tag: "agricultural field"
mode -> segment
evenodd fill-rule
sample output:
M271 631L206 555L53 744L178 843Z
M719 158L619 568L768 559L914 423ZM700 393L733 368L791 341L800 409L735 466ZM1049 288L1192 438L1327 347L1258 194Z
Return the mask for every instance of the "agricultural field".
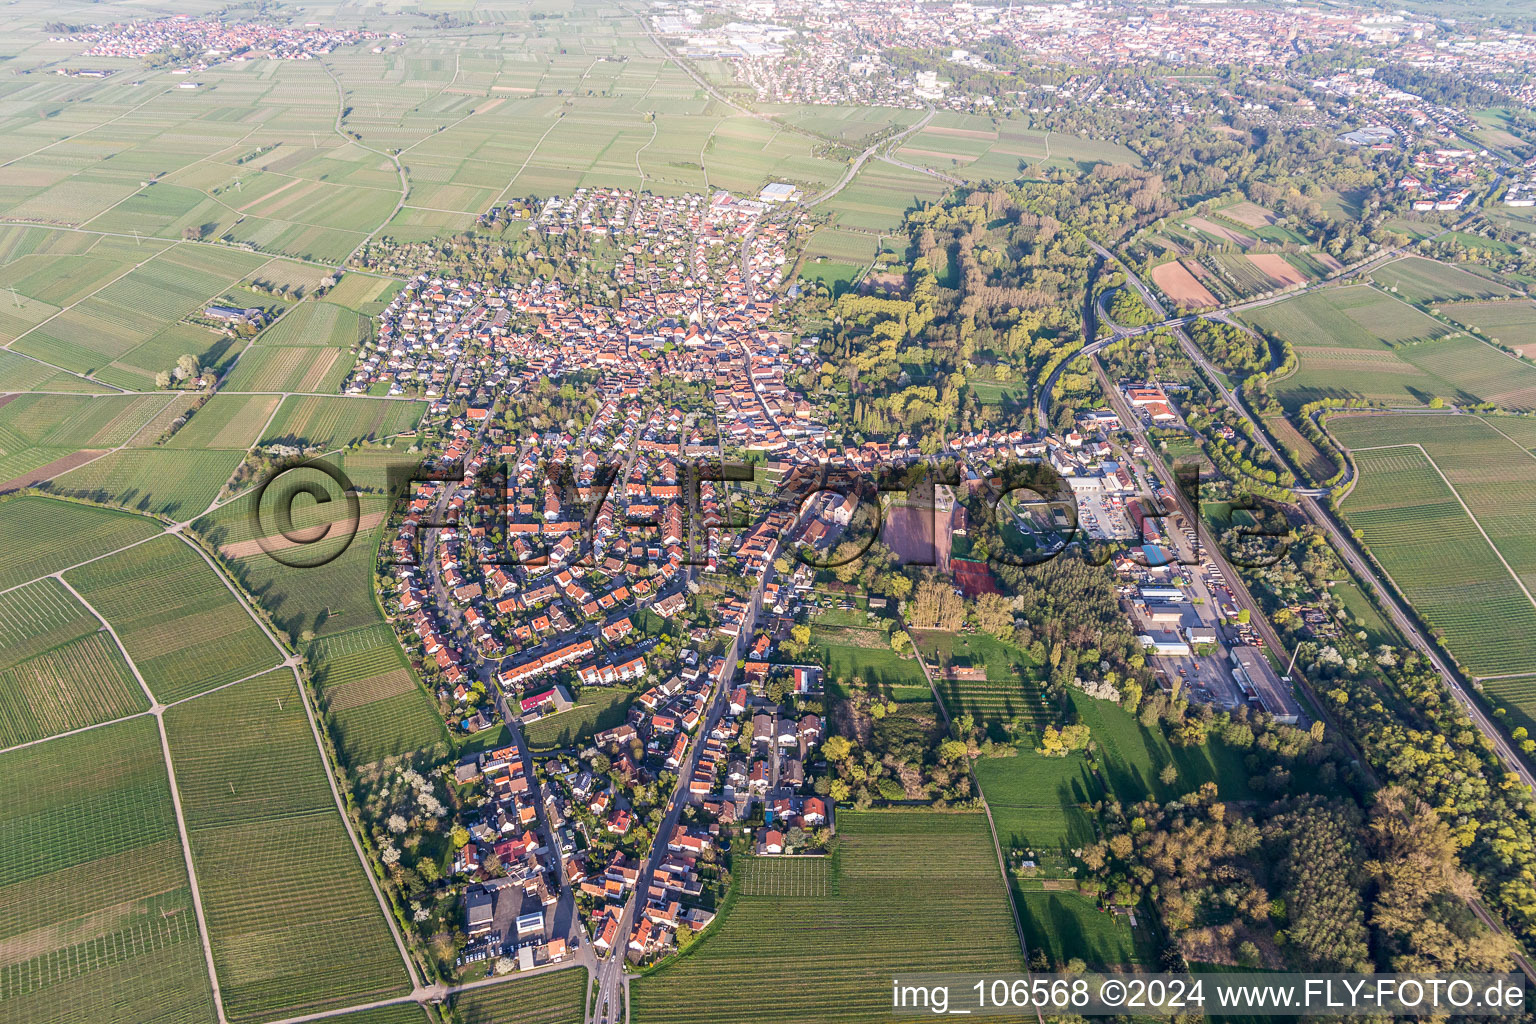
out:
M0 591L151 538L162 532L160 525L145 517L37 495L22 495L0 500Z
M1414 256L1390 262L1370 273L1371 280L1410 301L1427 304L1447 301L1492 299L1513 297L1516 292L1477 269L1460 267L1421 257Z
M463 1024L580 1024L585 1018L588 972L578 968L542 973L532 977L515 979L465 992L455 998L453 1006Z
M282 659L276 648L204 559L182 540L165 536L70 571L64 578L114 627L133 661L159 701L170 703L270 668Z
M337 391L350 373L356 357L350 352L334 348L318 348L311 346L281 346L257 343L243 352L226 382L227 389L235 392L330 393Z
M243 1022L302 1014L403 994L409 983L398 950L326 783L328 770L319 752L293 672L282 668L175 707L164 716L224 1002L230 1021Z
M339 1024L434 1024L423 1007L413 1002L408 1002L341 1015L332 1018Z
M143 1024L206 1024L216 1016L155 721L145 717L0 755L0 776L7 780L5 801L0 802L0 1001L5 1019L36 1024Z
M328 301L319 300L300 303L262 332L258 344L265 345L331 347L349 349L359 341L359 333L364 327L364 321L352 310Z
M383 311L400 288L400 283L392 278L378 277L356 272L343 275L337 285L327 292L325 298L326 302L345 307L366 317L376 316Z
M1489 401L1513 410L1536 409L1536 370L1470 335L1459 334L1403 302L1368 286L1354 286L1313 292L1244 313L1250 323L1296 345L1300 366L1293 375L1272 382L1271 390L1289 410L1324 397L1363 397L1396 405L1425 406L1435 397L1458 403Z
M740 861L732 867L739 875L740 895L779 898L824 898L831 894L832 861L830 857L758 857L743 854Z
M0 712L0 747L8 747L145 711L150 704L113 641L89 612L54 579L43 579L0 595Z
M900 225L907 210L936 199L946 190L943 183L929 176L879 161L868 161L845 188L818 208L834 214L834 223L838 228L889 233Z
M1206 257L1209 263L1215 266L1225 285L1239 298L1247 298L1305 284L1311 280L1311 276L1280 254L1252 254L1242 255L1217 253Z
M809 105L763 103L758 105L759 110L784 122L849 145L856 145L876 132L894 127L898 128L907 126L920 119L921 111L883 107L846 106L821 104Z
M1528 637L1536 626L1536 528L1527 512L1536 498L1536 457L1503 429L1520 421L1500 417L1400 416L1335 417L1329 428L1354 455L1360 481L1341 505L1342 516L1461 665L1473 677L1521 674L1530 668ZM1536 713L1534 705L1520 710L1528 717Z
M806 264L802 269L802 277L814 264L818 256L833 262L856 264L861 267L876 253L880 235L829 228L818 228L812 236L805 247Z
M58 476L47 485L54 492L181 521L192 520L211 505L244 458L244 450L148 448L117 450Z
M984 634L951 634L925 631L918 638L919 646L935 677L940 694L950 715L971 714L979 724L998 724L1020 717L1031 724L1048 720L1051 716L1040 686L1037 669L1027 653ZM986 680L942 678L941 664L956 668L985 668Z
M13 489L32 485L122 445L130 444L143 429L177 401L173 395L139 395L85 396L42 394L19 394L0 399L0 488Z
M381 623L323 637L304 648L313 679L320 692L325 717L342 756L348 765L359 765L425 749L447 740L447 733L433 701L415 677L390 627Z
M222 332L194 324L181 324L188 315L200 315L205 305L218 299L225 291L268 261L265 257L218 247L177 242L157 253L119 253L106 281L78 296L70 294L55 315L20 333L9 346L15 351L79 373L93 375L107 383L131 389L150 389L158 372L172 368L181 354L190 353L206 366L218 363L229 341ZM17 285L19 294L31 283L30 279Z
M842 809L838 815L839 848L834 856L828 895L758 896L739 891L729 912L701 941L667 967L633 982L631 1017L638 1024L736 1024L822 1020L872 1022L889 1020L889 986L892 975L907 971L1019 971L1024 965L985 815L914 810L860 812Z
M247 450L256 440L263 428L278 408L281 399L275 395L215 394L204 403L167 442L166 448L203 450L214 449Z
M1482 302L1460 302L1441 306L1441 313L1469 329L1476 329L1492 341L1516 350L1528 358L1536 358L1536 303L1526 299Z
M296 643L309 634L321 636L381 621L373 587L373 571L384 528L385 499L377 493L359 495L356 524L338 484L319 469L293 468L283 474L280 482L259 495L250 489L194 522L193 529L217 551L231 574L257 599L276 627ZM354 485L365 486L372 475L361 452L347 452L344 457L329 456L324 462L353 470L355 462L366 466ZM314 484L331 500L322 503L289 491L287 487ZM291 532L302 544L283 537L280 515L291 496Z
M1209 276L1209 272L1192 260L1174 260L1154 266L1149 275L1153 283L1175 307L1182 309L1202 309L1218 305L1219 301L1195 273Z
M1032 129L1009 119L940 111L926 127L904 140L895 157L908 163L931 168L971 180L1012 180L1042 165L1083 171L1098 163L1141 164L1139 156L1118 143Z
M622 687L587 687L582 692L573 709L524 726L524 733L530 747L536 751L570 746L589 740L594 733L622 724L629 706L638 690Z
M1319 290L1248 311L1243 316L1257 326L1291 342L1299 348L1340 348L1374 350L1398 344L1431 340L1449 334L1449 330L1425 314L1383 292L1364 285Z
M425 410L425 404L418 402L350 397L290 396L263 433L260 443L264 445L277 443L328 450L367 440L377 440L414 431Z

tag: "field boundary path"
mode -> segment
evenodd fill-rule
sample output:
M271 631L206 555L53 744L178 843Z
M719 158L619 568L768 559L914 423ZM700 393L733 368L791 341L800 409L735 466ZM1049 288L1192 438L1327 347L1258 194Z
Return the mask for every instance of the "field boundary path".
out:
M64 577L61 571L51 576L98 620L111 637L150 704L149 713L155 720L181 846L212 995L220 1024L227 1021L212 950L210 936L204 910L201 891L191 850L191 846L163 714L166 706L160 703L148 686L137 665L111 623L94 608Z

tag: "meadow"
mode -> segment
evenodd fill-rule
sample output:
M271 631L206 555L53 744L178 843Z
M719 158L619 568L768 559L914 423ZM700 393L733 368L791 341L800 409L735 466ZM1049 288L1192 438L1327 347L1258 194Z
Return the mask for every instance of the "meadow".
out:
M6 1019L34 1024L143 1024L207 1024L215 1012L155 721L145 717L0 755L0 777L6 780L7 799L0 803L0 1006Z
M276 648L201 556L179 538L165 536L70 571L65 578L114 628L157 699L166 704L270 668L282 659Z
M826 895L758 896L739 890L726 916L695 946L667 966L632 983L631 1018L639 1024L725 1024L823 1020L870 1022L889 1020L889 979L905 971L1019 971L1024 965L985 815L911 810L860 812L845 808L838 813L839 842Z
M568 711L534 722L524 727L524 733L531 749L542 750L571 746L588 740L597 732L622 724L629 706L638 690L624 687L587 687L582 692L575 707Z
M812 629L812 642L823 651L822 663L827 671L831 690L859 679L866 685L875 685L886 698L899 701L926 701L931 699L931 692L916 658L898 656L880 631L866 628L817 626Z
M470 990L455 997L453 1006L463 1024L580 1024L585 1018L588 978L586 969L565 969Z
M1329 423L1336 437L1353 452L1361 479L1341 506L1342 516L1465 670L1474 677L1518 674L1530 668L1528 637L1536 627L1536 606L1526 591L1536 589L1536 531L1527 512L1536 493L1536 457L1501 429L1518 421L1498 417L1400 416L1339 417ZM1521 709L1527 716L1536 711L1535 704Z
M326 782L327 767L316 745L292 671L280 669L168 710L165 720L226 1011L231 1021L242 1022L296 1015L402 994L409 988L404 966Z
M1100 909L1088 898L1073 890L1021 890L1016 892L1016 900L1029 949L1044 951L1055 965L1064 965L1071 959L1080 957L1090 968L1149 967L1154 963L1150 941L1132 929L1127 919Z
M1044 872L1061 875L1070 862L1071 851L1093 842L1096 836L1093 815L1082 806L1101 800L1104 791L1084 754L1079 752L1063 757L1050 757L1036 753L1031 742L1024 742L1015 757L978 759L974 764L974 772L993 815L999 842L1005 850L1015 848L1027 851Z
M1149 727L1113 703L1074 693L1073 700L1079 723L1087 725L1097 749L1095 756L1099 776L1116 799L1127 805L1147 798L1168 801L1195 790L1208 781L1216 783L1222 799L1243 800L1254 798L1248 784L1249 773L1239 752L1213 738L1202 747L1172 747L1159 726ZM1171 762L1178 775L1171 784L1161 782L1161 771Z
M0 591L154 536L162 531L159 524L140 516L34 495L21 495L0 501Z

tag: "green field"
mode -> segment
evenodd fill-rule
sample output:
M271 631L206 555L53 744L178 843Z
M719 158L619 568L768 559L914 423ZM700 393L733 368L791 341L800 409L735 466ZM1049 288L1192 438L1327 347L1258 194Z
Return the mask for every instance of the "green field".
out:
M328 450L366 440L378 440L401 433L414 431L425 409L424 403L364 398L294 396L285 400L274 419L262 434L261 444L280 443Z
M861 679L865 685L877 685L887 699L914 701L931 700L931 692L916 658L898 656L890 647L882 632L866 628L813 626L812 642L822 648L830 686L835 689L840 679L849 684Z
M161 532L158 524L139 516L38 496L26 495L0 501L0 589L5 589L152 537Z
M1029 947L1045 951L1055 965L1063 965L1072 958L1081 958L1091 969L1133 966L1152 967L1154 963L1150 942L1145 936L1133 930L1126 919L1098 908L1092 901L1075 891L1017 891L1016 898Z
M1370 277L1375 282L1414 302L1429 303L1469 299L1509 298L1515 294L1511 289L1473 268L1464 268L1420 257L1408 257L1393 261L1371 272Z
M243 451L251 446L279 405L278 395L263 395L216 394L191 416L169 440L167 447L177 449L237 449Z
M149 390L158 372L172 368L181 354L190 353L205 365L216 365L229 342L220 332L181 320L190 315L201 315L203 307L266 262L267 258L226 248L183 243L151 242L135 251L131 239L128 250L111 253L105 246L93 245L90 256L44 257L28 276L14 282L19 294L60 307L56 315L20 332L10 348L74 372L91 374L120 387ZM62 270L66 276L81 271L81 285L61 294L54 276Z
M739 890L742 896L780 898L823 898L831 895L832 861L831 857L761 857L744 855L732 868L739 873Z
M415 752L447 741L445 726L430 695L415 678L390 626L381 623L323 637L310 644L304 652L312 667L312 678L320 689L325 715L343 759L350 765L368 764L387 757Z
M1028 128L1022 121L941 110L926 127L905 139L895 155L905 162L934 169L972 181L1016 179L1043 165L1081 171L1097 163L1123 163L1137 166L1142 162L1134 152L1115 142Z
M316 745L292 671L281 669L172 708L165 719L226 1010L231 1021L252 1021L301 1014L403 994L409 982L384 917L347 834L326 781L328 770Z
M261 333L259 344L268 345L333 347L347 349L357 344L363 321L354 311L328 301L301 302Z
M1530 668L1528 638L1536 628L1536 608L1527 591L1536 590L1536 525L1528 514L1536 495L1536 457L1504 430L1523 421L1498 417L1402 416L1337 417L1329 427L1354 456L1361 480L1341 505L1343 517L1465 669L1474 676L1516 675ZM1535 705L1522 709L1528 715L1536 711Z
M537 751L569 746L588 740L594 733L622 724L629 706L638 690L624 687L588 687L582 691L576 706L570 710L538 721L526 726L524 732L530 747Z
M44 579L0 595L0 717L0 747L7 747L148 710L150 704L109 635L101 630L100 623L54 579Z
M375 559L384 530L385 499L376 493L358 497L356 520L338 484L321 470L307 468L292 468L282 474L281 482L260 495L251 490L196 521L193 528L215 548L234 577L257 599L277 627L296 643L307 633L326 635L382 621L372 587ZM329 456L324 462L361 475L354 486L371 486L369 461L350 451L345 457ZM290 545L283 537L281 515L286 505L291 515L291 534L314 542ZM323 503L287 488L311 484L321 488L329 500Z
M129 654L159 701L169 703L275 666L283 656L199 554L178 538L159 538L71 571L65 578L115 628Z
M698 944L668 966L633 983L631 1016L639 1024L722 1024L829 1020L871 1022L888 1020L890 977L905 971L1019 971L1023 962L985 816L977 814L946 814L920 810L869 812L841 810L838 816L839 841L828 896L758 896L740 892L726 917Z
M1232 800L1253 799L1247 782L1249 774L1241 754L1214 739L1199 747L1172 747L1158 726L1148 727L1113 703L1075 694L1073 700L1081 723L1089 726L1091 739L1096 743L1099 772L1107 787L1123 805L1150 798L1166 801L1197 789L1206 782L1215 782L1222 798ZM1161 782L1159 773L1171 762L1179 773L1172 785Z
M175 403L175 396L161 395L125 396L86 396L43 394L19 394L0 400L0 484L12 488L32 485L113 448L131 443L139 432ZM79 450L84 454L66 463L58 462Z
M262 392L335 392L345 382L355 360L354 356L340 349L258 344L246 350L240 357L227 381L227 387L233 391Z
M453 1005L464 1024L580 1024L585 1018L588 972L579 968L554 971L527 978L518 978L468 991L455 998Z
M1043 696L1036 667L1026 652L981 633L950 634L937 632L920 633L921 650L934 673L939 691L951 716L969 713L980 723L997 723L1017 718L1042 723L1052 716ZM986 680L962 680L938 678L940 662L953 667L983 667L986 672Z
M30 1024L206 1024L216 1017L155 721L146 717L0 755L0 778L5 779L6 797L0 809L0 1017Z
M1018 848L1028 851L1043 871L1058 874L1068 865L1072 851L1092 842L1096 834L1092 813L1084 808L1102 799L1102 788L1083 753L1075 753L1065 757L1049 757L1035 753L1032 744L1024 743L1017 757L978 759L974 765L975 774L990 807L1000 843L1005 849Z
M1536 356L1536 304L1527 299L1456 303L1442 307L1442 313L1459 324L1478 329L1491 340L1520 351L1528 357Z
M1299 347L1360 349L1374 351L1386 346L1435 338L1448 334L1449 330L1429 316L1384 292L1363 284L1313 291L1284 301L1246 311L1243 316L1257 326L1273 333Z
M1468 335L1456 335L1428 315L1387 294L1365 285L1313 292L1244 313L1251 322L1296 346L1300 366L1294 374L1271 383L1271 390L1289 410L1317 399L1363 397L1395 405L1424 406L1437 397L1456 403L1492 402L1504 408L1521 411L1536 408L1536 369Z
M121 449L56 478L49 487L59 493L184 521L192 519L207 509L243 459L243 451L221 450L178 450L166 449Z
M434 1024L420 1004L412 1003L399 1004L331 1017L339 1024Z

